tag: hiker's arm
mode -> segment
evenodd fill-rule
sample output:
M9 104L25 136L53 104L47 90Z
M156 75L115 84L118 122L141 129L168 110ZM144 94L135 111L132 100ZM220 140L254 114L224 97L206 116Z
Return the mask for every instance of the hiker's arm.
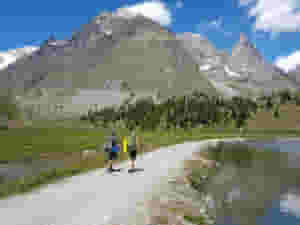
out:
M140 136L136 136L136 141L137 149L139 152L141 148L140 143Z
M138 136L138 143L139 151L142 151L143 149L142 137L140 136Z

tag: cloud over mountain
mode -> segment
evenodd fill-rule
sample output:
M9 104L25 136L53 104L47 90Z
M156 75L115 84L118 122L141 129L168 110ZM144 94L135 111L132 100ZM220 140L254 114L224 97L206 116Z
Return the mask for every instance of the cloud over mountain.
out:
M147 1L133 5L127 5L117 10L119 14L127 14L127 15L131 14L133 16L140 14L144 16L153 20L154 21L159 23L164 26L169 26L172 22L172 15L166 4L158 0L154 0L152 1ZM183 4L179 3L178 2L178 6L183 6Z
M0 52L0 70L5 69L8 65L13 63L18 59L24 56L32 54L35 51L39 49L39 47L33 46L24 46L26 47L15 49L9 50L5 52Z

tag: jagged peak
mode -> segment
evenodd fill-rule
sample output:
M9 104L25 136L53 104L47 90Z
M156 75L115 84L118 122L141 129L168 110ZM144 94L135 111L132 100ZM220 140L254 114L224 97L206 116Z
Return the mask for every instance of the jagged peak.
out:
M253 51L257 57L262 58L261 54L258 51L254 45L252 44L244 33L240 33L240 39L239 41L235 46L232 51L232 55L235 56L233 55L238 55L241 50L246 48L247 49Z

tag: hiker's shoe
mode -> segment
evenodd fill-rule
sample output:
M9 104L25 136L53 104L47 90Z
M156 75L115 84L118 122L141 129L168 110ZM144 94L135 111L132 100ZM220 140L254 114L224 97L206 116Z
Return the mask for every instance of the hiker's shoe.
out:
M134 169L129 169L128 171L129 173L138 172L144 171L144 169L142 168L132 168Z
M130 168L132 169L128 169L128 171L129 173L134 172L137 170L134 168Z

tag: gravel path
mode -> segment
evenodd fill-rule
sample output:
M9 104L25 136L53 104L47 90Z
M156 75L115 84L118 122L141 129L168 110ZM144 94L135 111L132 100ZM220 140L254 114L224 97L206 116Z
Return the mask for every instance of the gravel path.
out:
M122 163L118 166L124 170L119 173L111 174L106 173L105 169L100 169L80 175L64 179L58 183L52 184L30 193L23 195L14 196L4 200L0 200L0 210L1 220L6 225L90 225L113 224L132 224L134 222L133 217L136 216L138 210L143 210L146 202L155 194L162 192L168 188L168 179L180 175L182 171L183 160L192 156L192 153L203 149L210 143L215 143L219 140L208 140L210 141L193 142L189 142L168 147L162 147L156 151L147 153L137 158L137 167L142 167L145 171L132 174L127 173L129 166L128 161Z

